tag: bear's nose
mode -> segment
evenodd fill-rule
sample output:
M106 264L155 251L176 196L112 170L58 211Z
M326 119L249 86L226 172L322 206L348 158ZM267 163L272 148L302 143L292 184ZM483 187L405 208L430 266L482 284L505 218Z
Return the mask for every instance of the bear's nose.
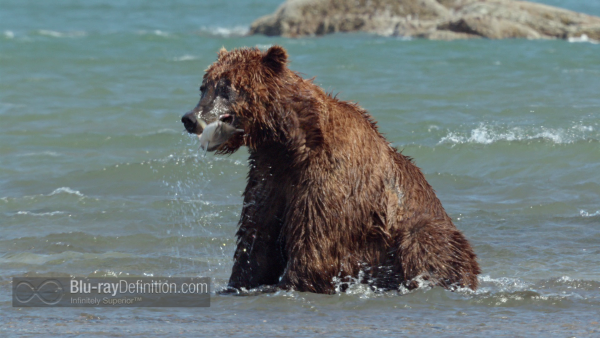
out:
M185 129L190 133L193 133L200 134L197 132L198 122L194 112L189 112L184 115L183 116L181 120L184 125Z

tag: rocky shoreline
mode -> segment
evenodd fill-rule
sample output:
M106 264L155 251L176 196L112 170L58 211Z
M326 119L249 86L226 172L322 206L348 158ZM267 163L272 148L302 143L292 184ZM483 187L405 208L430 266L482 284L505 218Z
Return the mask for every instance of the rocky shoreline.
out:
M289 37L316 36L339 32L354 32L358 31L387 36L400 36L442 40L482 38L497 39L514 38L537 39L552 39L587 38L600 41L600 17L588 15L537 3L511 0L287 0L272 14L257 19L251 26L249 34L259 34Z

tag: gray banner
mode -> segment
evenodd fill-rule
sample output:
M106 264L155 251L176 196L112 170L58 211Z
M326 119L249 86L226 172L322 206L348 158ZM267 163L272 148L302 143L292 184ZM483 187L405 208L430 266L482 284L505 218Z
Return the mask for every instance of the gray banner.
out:
M210 277L204 277L78 277L62 278L46 277L13 277L12 286L12 307L210 307Z

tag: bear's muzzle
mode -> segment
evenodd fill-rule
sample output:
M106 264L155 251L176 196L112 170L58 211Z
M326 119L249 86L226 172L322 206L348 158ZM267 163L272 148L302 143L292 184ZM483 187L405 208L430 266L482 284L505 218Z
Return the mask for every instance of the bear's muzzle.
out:
M204 127L207 125L206 121L200 120L197 117L196 112L192 111L191 111L187 113L181 118L182 123L183 123L185 128L188 133L200 135L203 131Z

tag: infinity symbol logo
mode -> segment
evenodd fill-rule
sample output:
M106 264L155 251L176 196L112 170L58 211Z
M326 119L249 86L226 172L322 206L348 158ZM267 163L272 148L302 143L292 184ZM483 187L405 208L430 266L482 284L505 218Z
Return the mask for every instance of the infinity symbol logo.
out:
M29 302L36 297L42 302L47 305L54 305L59 303L65 293L61 283L57 280L46 280L37 287L36 287L31 283L27 281L22 281L15 287L15 297L17 301L24 304Z

